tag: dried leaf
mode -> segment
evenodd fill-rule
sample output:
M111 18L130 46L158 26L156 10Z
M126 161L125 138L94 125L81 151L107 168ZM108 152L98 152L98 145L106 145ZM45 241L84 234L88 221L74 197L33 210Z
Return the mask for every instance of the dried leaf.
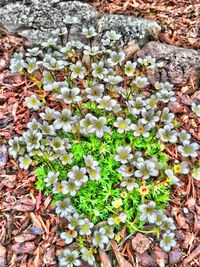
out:
M34 225L38 228L46 230L45 231L49 236L49 231L43 221L40 215L35 215L35 214L31 212L30 215Z
M37 267L42 265L42 260L40 258L41 253L40 252L40 248L41 250L40 245L38 248L37 246L36 252L35 250L36 255L33 262L33 267Z
M55 248L53 247L48 248L46 250L43 258L43 262L47 265L53 265L57 263L56 261Z
M117 246L116 242L113 240L111 240L110 244L113 251L116 257L119 267L132 267L132 266L120 253Z
M180 228L188 230L190 228L188 224L187 225L186 220L184 216L180 213L176 216L175 216L177 224L178 224Z
M196 199L192 197L190 197L185 204L188 208L190 211L194 210L195 205L196 203Z
M104 267L112 267L111 263L108 256L105 251L104 251L101 249L99 249L99 254L100 260L103 266Z
M4 257L6 254L6 248L2 245L0 243L0 257Z
M35 208L35 206L34 205L30 206L31 205L25 205L18 202L20 201L17 201L17 204L16 202L12 208L13 209L19 211L25 212L29 211L33 211Z
M27 234L25 233L14 237L14 240L18 243L23 243L23 242L32 240L36 238L36 236L32 234Z
M0 175L0 180L2 180L1 182L1 186L4 186L10 189L14 188L16 185L16 175Z
M12 245L11 248L12 251L18 254L25 253L32 254L35 249L35 244L32 242L24 242L26 243L21 243Z

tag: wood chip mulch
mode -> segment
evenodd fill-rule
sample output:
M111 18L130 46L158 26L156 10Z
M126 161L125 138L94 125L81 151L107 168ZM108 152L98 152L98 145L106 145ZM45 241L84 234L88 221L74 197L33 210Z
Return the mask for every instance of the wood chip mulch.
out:
M7 142L16 135L20 135L25 131L27 122L34 116L23 104L25 98L35 86L17 74L9 74L9 59L15 50L23 51L24 44L22 39L12 36L7 36L0 39L0 267L6 266L13 267L26 267L59 266L56 257L65 244L56 234L63 227L63 223L56 215L50 204L51 199L38 192L34 185L36 179L34 175L27 171L20 170L17 162L7 156ZM132 251L130 242L123 246L119 253L113 241L112 247L120 267L127 266L129 260L133 266L139 266L138 262L144 266L153 266L148 264L158 263L164 259L173 266L185 267L190 266L200 266L200 242L199 238L200 222L200 185L197 181L181 179L182 186L175 189L171 196L171 201L166 213L174 217L177 229L176 234L177 246L169 253L164 253L155 243L151 244L151 250L153 254L145 252L141 254L141 250ZM169 30L169 38L174 44L186 47L199 48L199 41L197 37L197 15L195 10L199 8L199 1L143 1L139 0L131 1L102 1L98 0L91 3L101 11L116 13L124 13L147 17L162 22L163 29L165 36ZM178 104L173 108L178 120L193 136L199 142L200 138L199 121L190 111L190 105L193 97L199 97L198 92L185 97L185 92L191 88L184 86L177 95ZM101 251L99 256L101 261L109 266L109 260L106 253ZM170 158L175 159L177 154L176 148L172 147L168 151ZM134 239L135 248L140 240ZM138 236L137 238L143 239L146 237Z

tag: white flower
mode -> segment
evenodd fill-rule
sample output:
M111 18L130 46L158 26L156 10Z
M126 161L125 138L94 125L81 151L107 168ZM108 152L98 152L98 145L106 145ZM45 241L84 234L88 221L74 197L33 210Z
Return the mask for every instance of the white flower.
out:
M54 119L54 114L55 110L48 107L46 107L44 112L40 113L39 116L44 120L50 122Z
M120 146L116 148L117 155L115 156L115 160L121 162L122 164L126 163L132 159L133 157L132 153L131 155L131 150L132 150L130 146L126 146L124 147Z
M77 61L76 64L71 64L70 67L71 72L72 70L71 77L73 79L78 78L83 79L86 71L85 67L83 67L81 62L79 61Z
M184 158L185 157L189 157L189 156L193 157L197 157L198 153L197 155L197 151L199 148L199 144L194 142L192 143L191 144L189 140L185 140L184 142L183 140L183 146L178 146L178 150Z
M197 103L192 103L192 110L196 115L200 117L200 105L195 104Z
M40 108L41 104L40 102L35 95L31 95L33 96L27 97L25 98L25 102L27 106L29 109L38 110Z
M92 125L93 118L94 118L92 114L88 113L89 114L86 114L85 118L81 120L80 121L81 131L83 134L87 134L88 132L88 128L91 124Z
M71 117L71 110L67 109L63 109L61 112L61 113L57 111L54 113L55 120L53 124L55 130L63 129L66 132L70 132L72 129L72 123L73 121Z
M180 162L182 163L176 163L173 168L175 173L178 174L188 174L189 172L189 170L188 163L184 161Z
M165 125L164 128L159 129L158 134L157 132L157 137L161 139L163 142L167 142L176 143L177 139L177 135L178 135L177 131L173 130L172 129L169 125Z
M63 20L63 22L70 25L70 24L74 24L78 22L78 18L74 16L72 16L66 15Z
M165 107L162 111L160 118L161 116L161 122L164 122L165 124L166 125L170 123L171 123L175 116L174 114L169 112L169 108L167 107Z
M73 87L75 88L70 89L66 87L64 87L60 89L60 93L57 97L58 99L62 99L66 104L70 104L76 102L80 102L81 100L81 96L79 96L80 92L80 89L77 87Z
M38 121L34 118L31 122L27 123L27 126L31 131L36 132L37 132L38 128L39 130L39 125L40 125Z
M59 261L59 267L69 267L80 266L81 264L80 260L78 260L79 254L77 250L70 251L69 249L66 249L62 251L58 257Z
M134 132L134 134L133 132L134 136L141 136L141 135L145 137L149 137L150 134L149 131L151 128L152 127L148 124L143 124L141 119L139 119L137 124L133 124L132 123L131 128Z
M104 81L110 83L112 85L116 85L123 81L123 78L121 76L117 75L113 76L114 75L107 75L109 76L105 76Z
M121 38L121 34L116 33L114 30L110 30L112 31L106 31L105 36L106 34L106 37L113 41L116 41L120 39Z
M61 161L63 165L70 164L72 164L73 160L73 154L71 153L65 153L61 155L60 154L59 158Z
M124 67L124 71L127 76L132 77L134 72L135 72L135 71L137 64L136 62L132 63L131 61L127 61Z
M50 143L51 148L52 147L55 152L59 152L65 149L64 142L64 140L59 137L54 138Z
M104 90L104 85L102 84L97 84L93 83L91 87L87 87L85 90L88 95L87 94L87 98L93 100L97 100L97 99L102 97Z
M54 172L52 171L48 173L47 178L44 179L44 183L45 182L47 187L48 187L57 182L58 181L59 173L60 172Z
M91 233L91 229L94 225L93 223L88 220L90 219L84 218L86 219L79 220L79 234L82 235L90 235Z
M156 206L155 202L151 201L150 203L146 204L142 204L139 206L139 210L141 213L140 218L142 221L146 221L146 220L150 223L154 223L156 220Z
M177 185L179 185L179 179L174 175L173 170L169 169L168 169L164 171L166 172L165 173L171 181L172 182Z
M144 160L146 161L136 163L136 166L138 170L135 171L134 175L137 177L141 177L146 180L147 179L151 176L157 176L159 172L158 171L155 167L155 163L149 160Z
M192 177L195 179L199 181L200 179L200 168L194 168L192 172Z
M114 51L113 50L110 54L110 58L107 59L107 62L112 66L114 66L121 63L125 58L125 53L121 51L121 52L118 53Z
M108 72L109 71L105 68L104 67L104 63L105 62L101 61L97 63L92 63L92 65L91 65L93 70L92 73L93 77L101 79L105 78L104 77Z
M120 168L117 169L118 173L119 173L124 177L131 177L134 173L134 168L132 166L128 165L121 165Z
M70 179L67 183L67 181L63 181L61 182L62 186L62 193L65 195L69 193L71 196L75 196L80 187L75 184L75 181L71 180Z
M70 230L74 230L79 224L80 215L79 214L75 212L75 213L72 214L74 215L69 215L68 214L67 219L69 222L68 227Z
M129 192L131 192L135 189L133 188L139 188L139 185L137 184L135 179L131 177L124 177L123 182L121 184L122 187L126 187Z
M104 228L100 228L99 230L94 231L94 236L92 241L93 245L98 247L98 246L102 249L104 248L104 244L107 244L109 240L108 238L105 234L105 230Z
M32 162L31 158L27 155L23 156L25 157L19 157L19 163L20 161L19 167L22 169L27 170Z
M60 236L63 240L64 239L66 244L70 244L77 235L77 232L74 230L70 230L70 229L66 231L61 233Z
M143 77L137 76L134 81L134 82L138 88L143 88L149 84L148 79L145 77Z
M92 47L88 46L84 46L84 50L85 49L83 52L84 54L90 56L94 56L101 53L101 50L100 52L99 47L95 46ZM93 77L95 77L94 74Z
M84 183L87 182L88 178L88 176L86 174L86 168L82 167L81 168L77 166L73 166L72 171L68 172L67 175L71 180L73 180L76 186L80 186Z
M160 91L156 93L156 95L160 101L164 103L168 103L170 101L175 101L176 99L175 95L174 97L175 93L172 91L167 90L169 89L164 89L160 90Z
M107 95L102 98L98 98L96 101L99 103L98 108L101 109L106 109L107 111L111 111L113 107L117 104L117 101L113 99L110 99L112 98L108 95Z
M140 114L141 112L145 111L145 102L142 98L142 97L137 96L135 100L132 100L128 101L127 105L131 114L136 115Z
M86 155L88 156L84 155L83 157L86 165L88 167L94 169L98 166L98 162L96 161L92 155Z
M82 254L81 259L82 257L82 261L83 260L89 264L89 265L94 266L95 261L95 257L93 255L92 249L83 248L80 250Z
M87 38L91 38L97 36L97 35L96 31L94 27L89 27L91 28L84 28L83 27L82 32Z
M131 120L127 118L128 119L124 119L120 117L118 117L116 121L116 122L113 123L113 124L117 129L118 127L117 132L119 133L123 133L130 130L131 129L130 124L131 126Z
M182 131L178 133L178 136L181 142L186 141L184 140L189 140L191 137L190 132L189 134L186 130L182 130Z
M71 200L69 198L65 198L65 199L57 201L56 202L56 210L55 210L57 214L61 217L67 217L69 213L74 212L75 210L71 203Z
M105 132L109 132L110 129L106 126L106 118L104 117L98 117L100 118L93 117L92 121L92 125L88 126L88 132L91 133L95 133L95 134L98 138L102 138L104 133Z
M95 169L88 169L89 178L92 180L94 180L98 181L101 177L100 171L100 167L96 167Z
M167 252L169 252L173 246L174 247L176 245L176 241L172 238L174 238L174 233L168 233L170 234L165 233L163 236L163 238L160 242L160 247L164 249Z

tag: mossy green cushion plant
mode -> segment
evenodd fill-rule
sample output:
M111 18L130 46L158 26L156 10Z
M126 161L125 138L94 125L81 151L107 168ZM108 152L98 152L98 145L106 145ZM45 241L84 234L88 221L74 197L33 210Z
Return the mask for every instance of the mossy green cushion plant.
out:
M32 120L27 125L28 129L24 134L9 141L10 146L9 151L14 158L19 157L20 167L24 169L34 166L34 172L38 178L36 185L38 189L53 197L53 204L58 215L68 220L68 226L60 234L67 244L75 243L75 248L73 252L67 248L59 255L59 266L80 266L79 256L93 266L95 260L94 255L96 248L109 248L109 240L114 238L120 243L119 231L125 226L128 234L138 231L144 233L155 233L163 237L160 244L167 252L176 244L172 232L175 228L173 220L165 215L163 211L169 200L169 190L171 185L180 183L177 174L186 174L190 171L187 157L197 157L198 144L190 141L191 134L177 131L174 127L174 116L165 105L176 99L170 83L156 83L154 87L149 84L146 73L163 66L150 57L133 62L124 62L125 54L119 51L115 45L121 36L113 31L107 33L106 38L102 39L98 46L92 46L92 40L97 34L94 28L83 29L83 33L88 40L89 46L77 41L68 41L71 25L77 21L67 16L65 20L67 27L58 32L62 43L67 32L67 41L64 45L60 45L58 39L50 40L39 47L28 49L25 55L21 53L15 53L11 61L11 70L20 72L25 75L37 85L37 91L25 99L26 106L34 111ZM173 166L164 152L164 143L174 143L179 142L179 151L186 160ZM152 225L150 230L143 230L146 223ZM198 179L198 165L194 174Z

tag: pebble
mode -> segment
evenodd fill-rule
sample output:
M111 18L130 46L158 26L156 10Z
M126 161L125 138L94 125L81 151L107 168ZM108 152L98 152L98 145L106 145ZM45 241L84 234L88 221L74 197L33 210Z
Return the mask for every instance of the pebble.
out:
M169 263L172 264L177 264L181 261L182 253L180 249L178 247L177 249L171 250L169 253Z

